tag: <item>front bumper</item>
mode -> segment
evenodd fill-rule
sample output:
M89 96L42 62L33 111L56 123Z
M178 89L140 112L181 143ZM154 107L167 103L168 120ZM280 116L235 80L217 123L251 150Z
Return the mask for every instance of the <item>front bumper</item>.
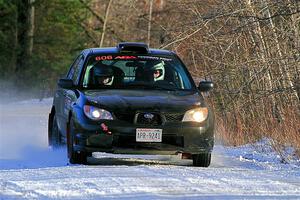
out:
M205 152L211 152L214 144L214 128L212 119L208 119L203 123L199 124L194 122L164 123L166 124L158 126L140 125L132 124L119 120L107 121L102 121L90 123L88 120L76 120L75 117L74 124L74 151L95 152L124 153L129 154L129 153L136 154L171 154L184 153L197 154ZM162 129L162 142L158 143L154 142L136 142L136 128L154 128ZM102 123L109 129L107 131L103 131Z
M170 122L165 121L160 125L149 125L133 123L129 120L108 120L92 121L86 117L79 107L75 107L73 111L72 118L74 126L74 131L73 135L74 139L74 151L97 152L122 153L145 154L171 154L184 153L197 154L206 152L210 152L213 150L214 140L214 117L212 112L209 112L208 118L203 123L191 122L180 122L182 121ZM136 128L147 128L162 129L162 142L157 143L153 142L136 142ZM103 124L108 129L103 131Z

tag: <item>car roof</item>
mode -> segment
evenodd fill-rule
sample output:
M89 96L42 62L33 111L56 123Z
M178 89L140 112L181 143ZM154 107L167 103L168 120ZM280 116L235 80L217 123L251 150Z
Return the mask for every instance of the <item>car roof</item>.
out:
M116 47L106 47L104 48L91 48L83 50L82 53L86 55L86 56L100 54L116 54L120 53L118 48ZM142 55L157 55L170 56L174 56L175 54L174 52L167 50L158 49L154 49L150 48L148 52L148 53ZM130 54L132 54L131 52Z

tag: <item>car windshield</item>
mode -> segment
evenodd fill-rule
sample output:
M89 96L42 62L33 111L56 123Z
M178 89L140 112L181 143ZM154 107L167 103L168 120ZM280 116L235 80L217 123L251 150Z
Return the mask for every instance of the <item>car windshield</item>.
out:
M90 57L86 65L82 84L84 88L91 89L107 88L116 89L144 89L167 90L192 90L193 86L192 83L180 61L172 57L150 56L139 56L125 55L98 55Z

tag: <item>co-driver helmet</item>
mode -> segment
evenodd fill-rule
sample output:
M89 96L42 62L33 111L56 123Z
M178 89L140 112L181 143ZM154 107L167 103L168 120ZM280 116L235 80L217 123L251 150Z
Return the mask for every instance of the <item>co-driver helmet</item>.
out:
M147 71L149 77L154 81L164 80L165 73L165 69L164 62L159 60L160 61L149 61L147 62L145 67L145 71Z

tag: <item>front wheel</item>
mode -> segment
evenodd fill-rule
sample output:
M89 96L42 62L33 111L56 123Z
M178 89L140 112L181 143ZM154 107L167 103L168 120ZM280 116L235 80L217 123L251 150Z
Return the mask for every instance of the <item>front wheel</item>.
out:
M71 118L70 121L67 125L67 146L69 162L72 164L86 164L87 162L87 156L86 152L78 152L74 150L74 124Z
M193 166L204 167L208 167L210 165L211 161L211 153L204 153L200 154L196 154L192 155L193 161Z

